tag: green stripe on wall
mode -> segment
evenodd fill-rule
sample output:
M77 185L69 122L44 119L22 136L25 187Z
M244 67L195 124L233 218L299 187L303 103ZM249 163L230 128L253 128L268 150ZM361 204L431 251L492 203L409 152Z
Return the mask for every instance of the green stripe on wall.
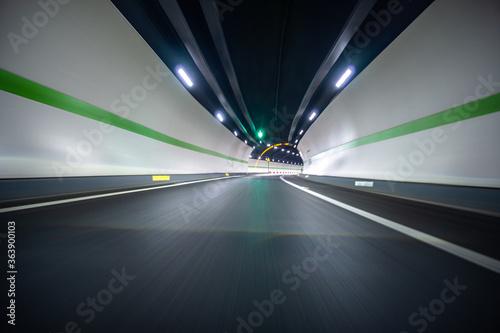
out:
M500 111L500 94L497 94L466 104L459 106L419 119L382 131L348 142L318 154L305 161L307 162L349 149L398 137L433 128L466 120ZM465 107L470 104L470 110Z
M91 119L101 122L105 122L119 128L165 143L182 148L209 155L237 162L248 164L248 162L188 143L171 137L112 113L94 106L70 96L24 78L4 70L0 68L0 89L13 94L79 115Z

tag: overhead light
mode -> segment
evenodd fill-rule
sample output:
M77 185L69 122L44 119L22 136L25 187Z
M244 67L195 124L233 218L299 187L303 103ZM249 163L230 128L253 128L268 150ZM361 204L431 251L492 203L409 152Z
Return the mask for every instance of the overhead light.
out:
M296 148L296 145L294 145L294 148Z
M275 149L277 149L277 146L272 147Z
M287 152L288 153L290 153L289 149Z
M247 144L247 140L243 141L246 143L244 144Z
M316 112L314 112L310 115L309 120L313 120L316 116Z
M178 71L179 74L188 86L191 87L193 86L193 83L186 73L183 68L178 69Z
M262 158L259 156L258 159L259 160Z
M299 133L300 136L303 132L303 131L302 129Z
M216 115L216 117L220 120L218 121L223 122L224 120L224 119L221 113L219 111Z
M235 136L239 136L238 135L237 131L235 131L233 132Z
M255 146L253 146L253 149L255 149Z
M295 140L295 143L299 142L298 141L298 140L299 139Z
M335 86L338 88L345 82L352 73L352 71L351 69L347 69L341 77L337 82Z
M284 149L281 149L281 151L284 151Z
M270 144L268 142L267 147L270 147Z

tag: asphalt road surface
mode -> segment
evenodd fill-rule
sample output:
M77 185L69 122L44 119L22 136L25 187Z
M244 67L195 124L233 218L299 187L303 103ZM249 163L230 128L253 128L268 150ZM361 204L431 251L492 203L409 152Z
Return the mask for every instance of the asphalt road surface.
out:
M1 319L12 332L228 332L395 332L499 332L500 278L499 274L320 199L291 186L277 177L241 177L193 184L4 213L0 213L4 276L9 277L7 265L8 221L15 221L15 327L7 325L8 315ZM362 209L498 259L499 218L484 216L344 190L287 176L290 181ZM4 278L4 309L8 305L7 292L12 285Z

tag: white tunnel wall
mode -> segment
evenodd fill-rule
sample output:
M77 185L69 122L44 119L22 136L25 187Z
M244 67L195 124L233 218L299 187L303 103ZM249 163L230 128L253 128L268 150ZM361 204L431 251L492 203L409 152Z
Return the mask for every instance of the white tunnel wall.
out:
M0 10L0 33L3 37L0 41L0 68L35 82L179 140L224 155L220 157L168 144L119 128L106 126L102 123L22 97L1 91L0 134L0 178L55 177L102 175L134 175L164 173L194 173L247 172L248 156L252 149L237 138L200 105L109 1L92 0L48 1L3 1ZM34 29L25 27L35 22Z
M248 166L248 173L267 173L271 172L272 173L292 173L290 172L296 173L301 172L302 166L287 163L269 162L265 160L261 159L262 160L254 159L250 159Z
M452 123L451 120L462 120L458 112L446 114L450 122L438 127L348 149L337 149L343 144L465 104L465 112L473 112L482 102L470 103L500 93L500 2L493 0L437 0L337 96L305 134L297 147L302 151L305 162L304 173L333 176L416 182L495 187L500 187L500 157L498 145L500 141L500 111Z

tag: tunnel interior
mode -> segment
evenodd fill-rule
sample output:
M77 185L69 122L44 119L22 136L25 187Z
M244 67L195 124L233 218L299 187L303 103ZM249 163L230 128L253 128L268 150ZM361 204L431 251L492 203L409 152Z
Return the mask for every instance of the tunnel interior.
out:
M288 332L498 332L496 299L500 296L500 156L498 146L500 139L500 2L495 0L361 0L357 1L239 0L29 0L0 2L0 194L0 247L4 264L3 302L6 332Z

